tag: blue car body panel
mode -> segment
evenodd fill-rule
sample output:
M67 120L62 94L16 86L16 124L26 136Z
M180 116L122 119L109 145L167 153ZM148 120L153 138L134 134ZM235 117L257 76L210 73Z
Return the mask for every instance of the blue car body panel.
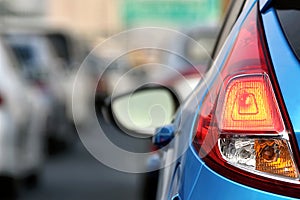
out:
M267 43L277 78L287 110L295 132L299 146L300 143L300 94L299 90L300 82L300 66L299 62L295 56L284 35L276 15L276 11L272 8L271 8L261 15L262 16L266 37Z
M184 134L189 134L189 147L181 158L181 170L179 180L178 192L169 199L193 200L198 199L243 199L247 200L258 199L268 199L272 200L293 199L292 198L263 191L240 184L220 175L209 168L201 159L191 143L197 119L198 113L200 109L203 98L226 60L228 54L245 19L253 7L257 2L254 0L247 2L244 9L232 30L232 32L225 43L213 67L208 73L208 78L205 83L207 87L198 87L195 92L199 101L199 106L192 105L194 117L194 121L192 122L189 130L183 130ZM263 23L266 31L267 41L274 67L287 109L297 136L298 144L300 144L300 105L296 104L300 101L300 93L296 93L300 80L300 70L299 63L290 48L283 34L274 9L270 8L262 14ZM190 107L188 100L183 107ZM187 141L179 141L183 144Z
M201 166L197 175L197 179L191 192L188 198L181 198L184 199L192 200L197 199L226 199L235 200L246 199L244 200L253 199L265 199L272 200L293 199L291 198L277 195L259 190L242 185L228 179L220 175L213 171L209 168L200 160L198 155L194 151L192 154L188 153L188 155L196 157L194 159L198 159L199 166ZM195 176L195 172L188 171L184 173L189 173L188 176ZM187 151L193 151L192 148ZM188 159L192 159L191 157Z

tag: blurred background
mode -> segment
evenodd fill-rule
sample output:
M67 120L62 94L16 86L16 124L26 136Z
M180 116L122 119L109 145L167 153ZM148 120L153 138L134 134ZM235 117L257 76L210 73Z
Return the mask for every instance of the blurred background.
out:
M155 187L155 183L146 184L147 174L122 172L104 165L89 154L79 139L76 128L85 127L86 138L97 144L90 135L98 129L90 125L91 111L96 110L99 123L109 139L116 145L125 150L135 152L151 152L151 142L149 138L141 139L125 134L114 125L106 121L101 111L105 106L105 100L115 93L119 94L135 89L141 85L150 82L157 82L168 86L176 91L181 102L186 98L208 69L213 46L230 0L0 0L0 199L41 200L80 199L100 199L107 200L124 198L133 200L146 199L149 188ZM127 34L119 39L111 42L107 48L96 48L99 44L124 31L144 27L159 27L171 31L140 32L136 34ZM140 41L154 42L171 51L179 52L180 56L158 49L137 49L133 51L125 51ZM75 89L77 97L76 104L72 106L72 93L75 80L81 83ZM192 41L177 34L168 34L175 30L193 39ZM80 76L76 78L78 70L83 65L84 69ZM163 70L158 64L168 66L169 70ZM76 112L76 125L73 118L73 112ZM200 51L195 42L203 47Z

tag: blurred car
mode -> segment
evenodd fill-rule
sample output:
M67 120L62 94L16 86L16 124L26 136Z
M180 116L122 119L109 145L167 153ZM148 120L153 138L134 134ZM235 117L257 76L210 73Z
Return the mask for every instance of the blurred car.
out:
M84 66L86 70L82 71L89 75L89 82L92 89L96 84L95 99L95 106L97 111L101 111L101 107L104 105L105 99L112 95L118 95L131 90L137 86L143 83L147 79L147 75L144 69L131 69L135 67L131 65L127 55L121 57L106 65L108 63L108 59L94 52L89 55L86 60Z
M196 27L183 32L183 35L177 35L177 37L170 38L162 44L169 51L165 51L158 49L140 49L129 52L115 60L108 66L102 66L102 68L106 67L98 84L97 91L105 96L98 95L102 103L106 96L114 94L115 95L130 91L146 83L153 82L171 86L178 92L182 100L190 93L197 83L196 76L200 80L202 76L207 70L207 66L211 59L210 55L217 36L218 27L210 26L212 27ZM89 60L92 60L93 56L89 56Z
M187 30L181 31L185 36L181 36L177 38L172 38L169 42L169 49L173 52L177 53L168 53L161 59L165 60L166 66L170 67L172 70L165 74L161 72L154 75L156 77L156 81L161 81L164 85L169 86L178 94L181 101L184 101L188 95L189 95L199 82L204 76L208 69L208 67L212 60L211 56L217 37L219 30L219 26L202 26L198 27L194 27Z
M153 141L156 146L163 148L159 151L163 161L158 188L157 199L231 199L300 199L299 169L300 163L299 144L299 91L298 87L300 71L299 56L299 26L295 26L295 22L300 16L299 3L295 1L280 1L246 0L244 1L232 1L213 55L215 59L204 79L196 88L193 93L181 106L174 120L169 124L157 129ZM117 121L123 126L122 119L124 115L118 115L119 108L112 106ZM174 105L175 99L169 98L169 102L161 101L160 106ZM125 125L137 134L140 127ZM175 113L171 110L165 109L167 116ZM141 112L142 107L135 107L135 112ZM146 97L149 93L145 90L140 92ZM171 91L165 90L165 95ZM130 124L130 119L125 122ZM132 97L126 96L127 100ZM149 112L146 108L145 114Z
M67 101L65 86L65 75L60 62L55 53L53 48L45 36L43 32L31 30L19 30L17 31L7 31L5 35L5 40L9 45L16 56L17 60L19 61L23 76L34 86L40 90L43 93L44 97L48 102L49 109L47 115L47 129L46 127L47 142L49 153L54 153L63 149L72 143L72 127L68 118L66 109Z
M87 77L89 77L89 81L84 82L89 83L90 89L91 89L96 86L95 97L95 99L91 99L94 97L90 96L87 96L88 93L92 95L92 92L88 92L87 94L80 96L84 96L88 98L86 99L89 99L88 103L95 104L95 108L98 112L101 108L105 100L109 94L109 88L108 84L109 80L107 75L104 75L105 69L104 63L105 63L104 59L100 56L97 55L93 53L91 53L91 54L87 56L86 61L85 61L83 66L86 70L82 71L89 76L86 76ZM85 91L89 91L86 88ZM83 77L82 80L85 76L81 76Z
M46 124L47 103L40 91L30 85L30 83L21 76L21 71L10 50L3 41L2 35L0 38L0 120L0 185L1 188L0 193L0 199L7 199L12 198L16 195L18 182L24 180L33 185L37 183L39 176L42 171L44 156L44 132Z
M147 83L152 82L159 83L163 85L170 86L178 92L182 101L190 93L202 76L207 70L207 65L211 60L210 55L217 36L218 27L214 26L207 26L203 27L196 27L183 31L183 34L176 34L176 37L164 38L160 45L167 50L146 48L127 52L123 55L112 61L108 66L103 66L107 58L99 52L95 51L87 57L87 63L91 66L98 66L98 72L95 81L98 81L96 92L96 105L98 111L101 107L106 97L111 95L115 96L135 89ZM101 77L97 77L101 74ZM176 52L176 54L171 52Z
M77 74L84 60L87 56L88 52L86 46L81 39L77 36L66 31L52 29L48 30L44 34L51 46L60 66L62 67L61 73L63 74L63 87L65 95L66 105L66 111L67 117L70 123L74 125L73 115L74 111L77 115L77 124L79 125L85 123L88 119L90 113L88 109L88 105L92 102L88 94L92 87L93 79L97 74L92 68L88 66L85 70L81 70L80 76ZM80 95L77 95L77 102L76 106L73 106L73 93L75 81L80 82L80 88L75 88Z
M183 30L181 35L176 35L176 37L168 40L168 50L172 52L177 52L175 53L167 53L163 60L165 60L166 65L174 69L180 73L182 71L187 71L195 69L199 71L199 73L204 73L207 71L209 63L211 62L211 54L213 50L214 45L216 41L219 30L219 26L201 26L199 27L194 27L187 30Z

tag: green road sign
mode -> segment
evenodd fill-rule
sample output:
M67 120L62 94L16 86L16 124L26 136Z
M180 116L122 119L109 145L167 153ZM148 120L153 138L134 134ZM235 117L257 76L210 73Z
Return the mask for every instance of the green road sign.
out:
M208 24L212 22L216 22L219 18L221 14L221 0L124 0L122 7L123 19L125 24L130 27L143 24L159 25L160 24L186 25L190 25L202 23Z

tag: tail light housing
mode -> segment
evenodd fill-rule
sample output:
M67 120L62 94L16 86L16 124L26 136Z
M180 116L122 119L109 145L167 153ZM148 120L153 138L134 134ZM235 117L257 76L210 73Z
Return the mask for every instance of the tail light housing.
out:
M299 155L298 148L291 124L276 80L265 43L263 31L260 18L258 14L258 9L255 5L243 24L224 65L219 75L210 89L204 100L200 112L193 142L194 147L198 151L199 155L210 168L222 175L237 182L262 190L294 197L300 197L299 166Z

